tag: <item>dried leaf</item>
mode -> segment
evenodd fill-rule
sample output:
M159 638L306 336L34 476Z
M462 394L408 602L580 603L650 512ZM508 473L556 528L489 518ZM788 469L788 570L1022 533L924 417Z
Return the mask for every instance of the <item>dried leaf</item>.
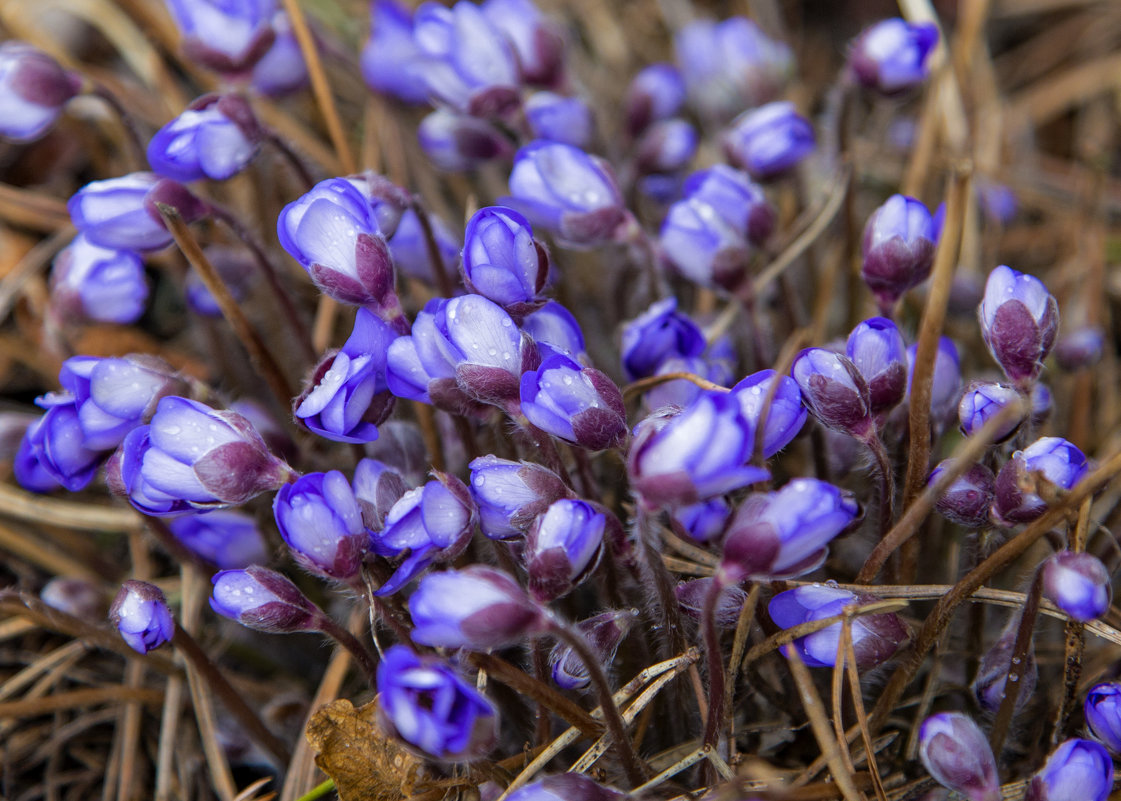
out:
M408 796L423 768L423 762L408 752L396 741L387 737L376 724L376 700L356 709L347 699L339 699L317 710L310 719L305 732L306 739L316 753L315 762L335 783L341 801L398 801Z

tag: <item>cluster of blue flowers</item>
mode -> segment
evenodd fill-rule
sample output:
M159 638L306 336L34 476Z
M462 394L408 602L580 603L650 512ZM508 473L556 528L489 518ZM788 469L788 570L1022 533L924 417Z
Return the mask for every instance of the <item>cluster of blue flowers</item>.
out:
M908 437L952 437L987 438L983 456L971 465L947 458L928 473L939 515L969 532L1013 534L1047 514L1092 471L1092 462L1071 441L1039 434L1051 407L1042 372L1059 336L1059 304L1038 278L1001 265L991 271L977 307L979 335L1004 377L965 382L958 344L942 336L923 367L904 298L929 279L946 222L916 198L892 194L869 215L858 247L861 302L877 310L841 339L775 356L760 324L759 269L790 222L795 179L822 157L816 123L784 96L795 66L792 50L745 18L691 21L674 35L675 62L649 65L633 76L622 105L622 153L613 163L597 153L597 119L569 73L564 29L526 0L421 4L413 13L391 0L373 0L371 35L360 56L361 77L390 104L434 106L417 126L418 143L436 168L456 173L499 164L509 192L470 214L462 238L410 191L372 172L309 181L278 213L275 239L324 298L354 309L350 335L310 363L287 422L248 402L235 404L153 356L68 357L14 455L14 478L28 492L83 491L98 478L145 516L164 518L177 544L214 569L212 607L217 614L265 632L336 631L330 617L279 571L269 542L282 540L293 565L367 602L394 632L375 669L380 727L434 763L479 761L512 744L501 705L467 656L554 639L552 652L533 646L539 675L567 693L595 689L617 758L632 785L643 776L605 681L617 650L646 622L664 631L669 648L685 644L681 615L695 618L709 678L703 747L727 752L724 629L762 625L765 635L806 625L787 654L811 667L835 667L850 645L859 671L874 671L910 645L913 628L899 611L860 610L883 599L874 590L792 580L847 575L823 570L834 542L846 537L845 551L870 550L855 531L883 538L898 521L896 477ZM150 137L146 153L151 170L93 181L68 199L76 237L53 261L50 306L55 319L132 324L146 312L145 257L183 239L167 222L235 224L202 184L252 172L264 147L280 139L258 116L258 97L300 90L309 74L289 20L273 1L167 0L186 57L242 88L200 97ZM0 135L23 143L45 136L84 81L29 45L0 44ZM842 88L882 97L903 97L926 81L938 29L897 19L873 25L851 44ZM925 719L919 734L921 760L934 780L974 801L1000 799L998 762L972 718L950 710ZM1057 534L1056 549L1038 567L1038 593L1078 624L1104 616L1111 601L1110 572L1096 555ZM557 251L610 253L636 269L631 318L604 324L582 310ZM1112 785L1111 757L1096 741L1075 739L1059 744L1029 784L1030 800L1106 799ZM150 584L129 580L110 612L127 644L144 653L172 639L176 628L164 596ZM997 715L1011 665L1026 659L1019 700L1026 701L1038 668L1016 632L1017 615L980 661L972 688L977 708ZM204 251L234 303L250 303L249 273L271 258L246 237L244 249L212 244ZM562 773L515 790L510 801L624 798L582 775ZM1102 683L1087 695L1085 715L1093 736L1121 751L1121 688ZM1094 364L1105 345L1100 331L1084 327L1058 343L1057 362L1072 372ZM699 560L704 578L691 581L658 551L672 537ZM183 295L200 314L222 314L224 307L195 276ZM751 320L748 335L701 311L719 298ZM863 449L875 458L879 487L843 480ZM815 450L816 475L793 474L785 449ZM250 512L270 493L277 537ZM619 322L620 348L584 335ZM704 142L725 160L690 172ZM930 414L910 414L921 374ZM767 599L754 619L751 586Z

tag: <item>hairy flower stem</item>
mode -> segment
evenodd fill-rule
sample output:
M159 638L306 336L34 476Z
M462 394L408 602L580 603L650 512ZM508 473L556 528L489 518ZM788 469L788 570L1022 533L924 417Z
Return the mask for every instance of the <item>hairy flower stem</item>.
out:
M264 132L264 138L281 156L289 165L300 181L309 191L316 183L308 166L305 162L287 142L274 130L266 128Z
M895 488L894 472L884 444L877 432L873 429L862 441L870 450L875 460L879 477L880 489L879 522L878 538L882 539L891 528L894 521L894 510Z
M134 116L130 113L121 100L112 90L100 83L91 83L88 93L100 99L108 105L117 116L125 132L132 163L135 169L145 169L147 164L147 155L144 143L148 139L142 132Z
M1030 589L1021 615L1005 681L1002 700L990 733L990 742L994 755L999 759L1020 691L1022 682L1021 680L1027 663L1026 655L1030 649L1042 593L1042 570L1037 570Z
M367 648L349 631L324 614L317 618L315 625L317 629L333 639L351 654L364 674L371 688L377 687L377 664Z
M716 624L716 611L720 596L724 587L715 577L711 582L705 597L701 618L701 622L708 672L708 714L704 732L702 745L706 748L717 748L724 716L725 696L725 667Z
M436 277L437 287L441 295L446 298L451 298L454 294L454 285L447 272L427 209L419 200L414 199L410 205L416 216L424 237L426 251L433 275Z
M596 690L603 713L604 720L611 735L614 747L629 781L635 787L644 783L648 777L634 749L633 744L626 732L626 726L614 701L609 683L598 658L581 633L563 622L553 619L549 631L571 647L583 663Z

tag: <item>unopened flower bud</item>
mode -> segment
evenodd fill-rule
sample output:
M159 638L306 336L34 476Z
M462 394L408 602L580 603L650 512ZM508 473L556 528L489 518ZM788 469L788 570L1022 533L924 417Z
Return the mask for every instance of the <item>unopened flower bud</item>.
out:
M163 592L150 583L134 580L124 582L110 608L110 618L127 644L138 652L144 654L168 642L174 634L175 626Z
M1099 558L1084 552L1061 551L1049 558L1043 566L1043 595L1069 615L1073 620L1084 622L1101 617L1109 607L1112 595L1109 572Z
M81 77L65 70L50 56L24 42L11 40L0 44L0 109L4 110L0 123L0 136L18 142L30 142L44 135L59 117L65 104L76 95L80 87Z
M991 353L1009 378L1016 382L1034 380L1042 368L1042 362L1054 344L1059 322L1058 303L1039 279L1000 265L990 273L979 312L982 335Z
M995 758L984 734L972 719L961 713L950 712L933 715L925 720L919 730L920 759L932 777L946 788L962 794L970 801L1001 801L1001 793Z
M853 43L849 58L849 63L853 73L861 85L890 97L904 93L922 83L929 76L928 57L938 43L938 29L933 23L910 23L900 18L891 18L879 22L862 32Z
M1085 719L1091 731L1097 739L1104 743L1109 750L1116 754L1121 752L1121 682L1104 682L1096 685L1087 693L1084 706Z
M1113 786L1113 763L1106 749L1097 742L1075 738L1066 741L1059 745L1049 757L1045 765L1032 780L1024 797L1024 801L1107 801Z
M414 624L413 638L417 643L440 647L488 650L514 644L539 631L544 625L543 611L534 604L514 579L504 573L489 567L473 566L461 570L430 574L421 580L409 600L409 610Z
M140 172L120 177L90 182L69 199L67 206L74 225L91 244L107 249L141 251L160 250L174 241L159 213L158 204L170 206L188 223L203 217L206 210L204 204L179 183L169 178L162 178L154 173Z
M524 555L530 592L538 602L547 603L563 596L588 577L598 563L602 550L606 517L584 501L563 499L555 502L534 523L528 531Z
M472 472L471 483L471 494L478 506L480 518L480 526L484 534L493 539L505 539L525 533L536 518L554 502L568 495L569 491L560 477L537 463L509 461L490 454L474 459L469 466Z
M846 354L868 384L870 412L874 415L883 416L904 399L907 385L907 370L906 347L901 334L895 324L883 317L875 317L861 322L851 332L846 345Z
M1014 625L1009 625L996 642L981 658L977 673L972 685L972 691L980 707L989 714L997 713L1005 697L1008 674L1013 666L1013 652L1017 633ZM1038 670L1033 647L1029 645L1021 663L1017 661L1019 690L1014 707L1014 714L1021 712L1030 700L1038 680Z
M995 478L991 470L983 464L975 463L952 483L945 490L935 503L935 508L939 514L960 525L971 528L981 528L989 524L990 509L994 495ZM944 460L932 471L928 483L932 484L936 482L941 474L952 464L952 460Z
M40 599L50 607L70 615L92 622L100 622L104 620L105 612L105 598L101 589L89 581L74 577L55 577L46 583L40 592Z
M244 569L220 571L212 579L213 587L210 605L214 611L249 628L268 633L288 633L317 631L323 613L286 577L274 571L254 565Z
M622 393L607 375L596 369L582 366L566 356L558 354L547 358L537 370L523 373L520 387L521 411L531 423L544 431L569 443L593 450L600 450L621 445L626 435L626 419Z
M796 111L793 103L780 101L771 103L749 110L736 119L724 135L723 146L729 161L747 172L756 180L765 181L781 177L806 158L815 148L815 137L811 123Z
M993 508L998 517L1008 524L1027 523L1040 517L1046 510L1048 503L1044 496L1051 497L1054 490L1068 491L1090 471L1086 456L1075 446L1063 438L1045 436L1021 451L1016 451L1001 469L996 478ZM1046 488L1049 482L1053 489Z
M638 617L637 610L607 611L576 624L577 628L604 665L609 665L613 660L617 649ZM591 679L586 667L570 646L561 641L551 651L549 659L553 681L564 690L583 689L590 685Z
M966 436L975 435L990 418L1000 413L1006 406L1020 401L1022 395L1013 387L1005 384L984 382L972 382L966 387L958 406L958 412L961 430ZM1011 419L994 433L993 441L998 443L1007 440L1015 432L1026 417L1026 413Z
M863 237L863 258L862 275L878 301L882 312L886 315L905 292L926 280L932 268L935 242L930 213L920 201L901 195L894 195L875 211L866 224Z
M808 348L796 357L792 367L792 375L801 390L805 402L811 413L826 427L857 437L867 436L873 429L868 384L850 359L843 355L821 348Z

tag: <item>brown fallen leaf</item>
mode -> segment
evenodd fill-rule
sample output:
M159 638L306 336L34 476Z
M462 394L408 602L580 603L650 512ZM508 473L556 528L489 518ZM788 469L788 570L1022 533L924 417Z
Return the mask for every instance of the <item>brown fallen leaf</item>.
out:
M315 754L315 764L335 782L340 801L399 801L412 794L412 789L423 769L423 762L394 740L387 737L376 724L377 699L356 709L348 699L338 699L317 710L308 722L305 735Z

